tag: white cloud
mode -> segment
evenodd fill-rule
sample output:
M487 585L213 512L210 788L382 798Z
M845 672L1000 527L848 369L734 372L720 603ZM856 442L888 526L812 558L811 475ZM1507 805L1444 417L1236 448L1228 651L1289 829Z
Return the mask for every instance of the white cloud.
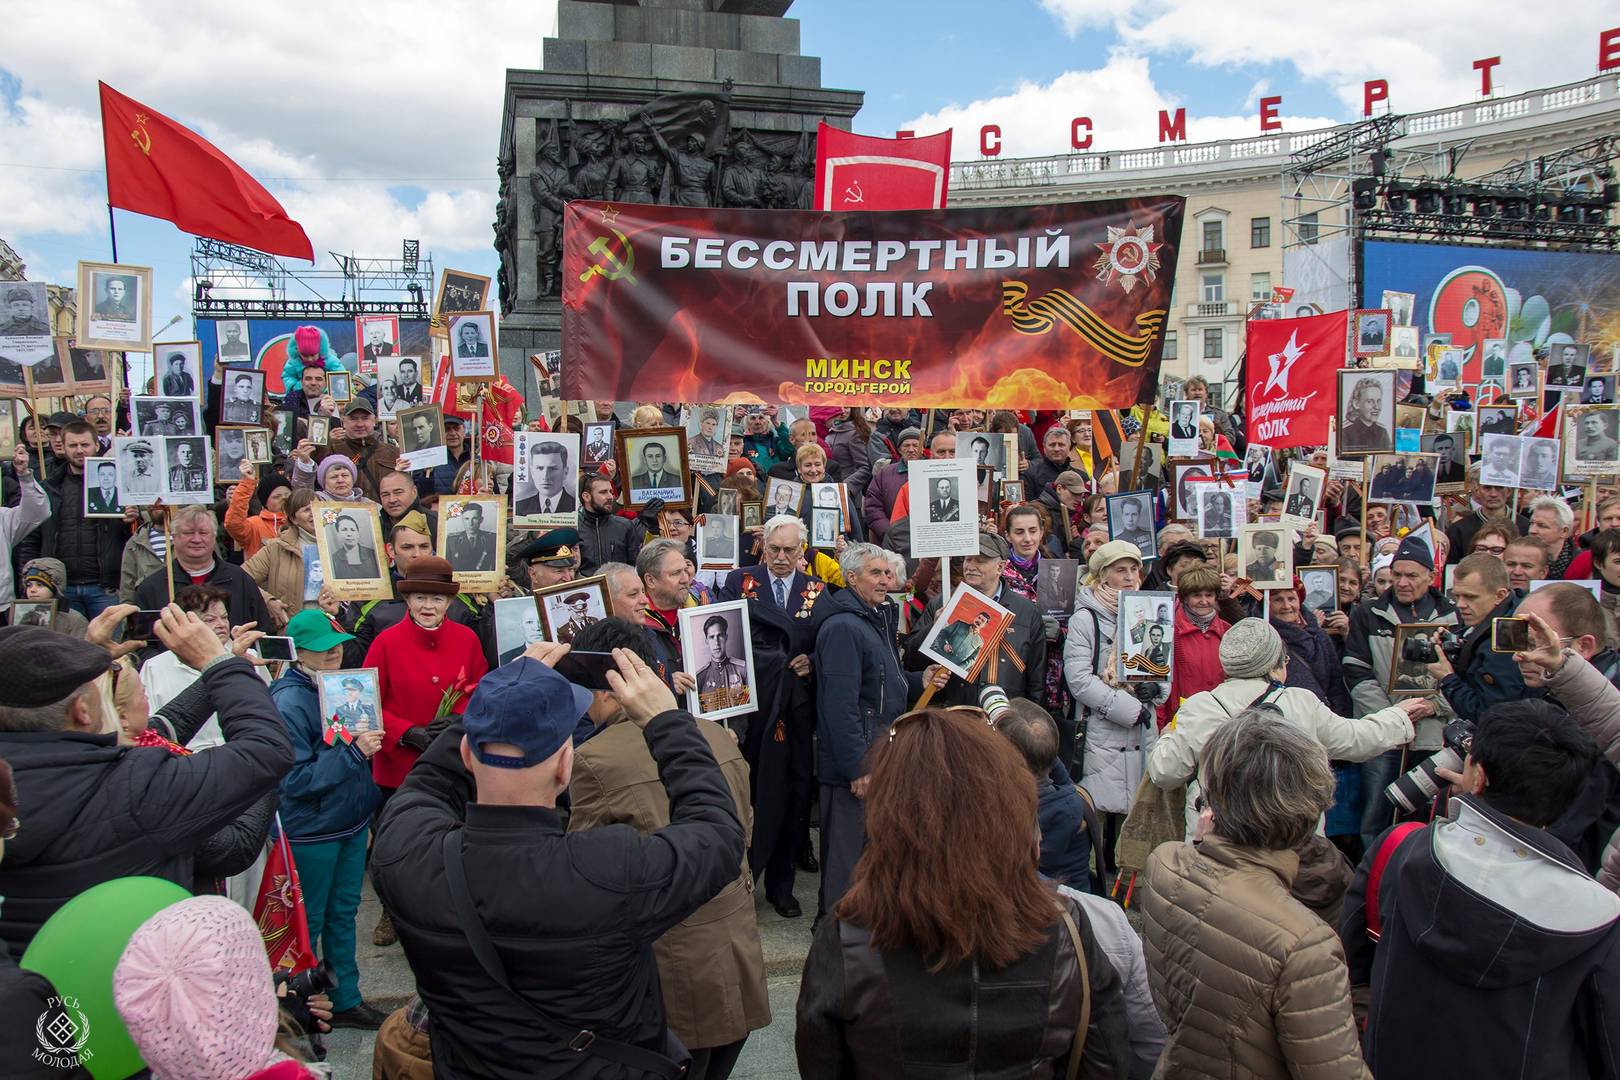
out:
M967 160L978 156L981 125L994 123L1002 127L1002 157L1043 155L1070 152L1070 120L1087 115L1093 120L1094 149L1125 149L1158 144L1158 112L1186 105L1188 141L1205 141L1261 135L1257 111L1244 115L1208 116L1156 87L1147 58L1116 49L1102 69L1068 72L1047 83L1022 82L1011 94L947 107L909 121L902 126L926 133L953 128L953 158ZM1286 130L1303 130L1337 123L1333 118L1289 116L1285 110L1280 117Z

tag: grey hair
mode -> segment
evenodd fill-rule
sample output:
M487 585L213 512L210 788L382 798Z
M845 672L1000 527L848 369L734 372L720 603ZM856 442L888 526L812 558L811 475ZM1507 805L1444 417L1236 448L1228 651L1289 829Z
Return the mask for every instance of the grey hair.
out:
M610 585L616 575L627 572L634 574L638 572L636 567L620 562L606 562L599 565L595 571L595 575L603 577Z
M201 517L206 519L217 537L219 524L218 520L210 507L199 505L185 505L174 510L170 525L172 531L178 531L193 518Z
M672 552L680 554L684 560L686 553L686 544L670 538L657 538L648 542L641 548L636 560L635 571L644 579L656 572L663 557Z
M905 583L909 577L905 558L896 552L883 549L898 582Z
M798 544L802 547L806 544L808 537L805 523L800 517L790 514L777 514L765 521L761 536L767 543L772 533L781 528L790 527L796 530L798 538Z
M1574 516L1572 508L1564 501L1549 495L1544 495L1532 500L1527 512L1533 515L1538 510L1553 510L1561 528L1572 528L1574 523Z
M1326 751L1318 741L1268 710L1247 709L1220 727L1205 744L1198 774L1203 792L1214 813L1214 831L1236 845L1265 850L1287 850L1311 837L1334 796L1334 779Z
M55 732L65 730L69 724L69 717L73 704L85 695L89 687L88 682L60 701L37 707L26 707L0 706L0 732L22 733Z
M841 572L847 580L863 568L869 562L875 559L887 560L885 551L874 544L862 542L849 545L838 559L838 564Z

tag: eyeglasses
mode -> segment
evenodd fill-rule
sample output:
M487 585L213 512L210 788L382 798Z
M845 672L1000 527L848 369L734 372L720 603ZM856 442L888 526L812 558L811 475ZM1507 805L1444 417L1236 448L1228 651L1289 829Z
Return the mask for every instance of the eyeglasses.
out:
M1481 544L1474 547L1475 552L1491 554L1500 557L1505 553L1505 545L1497 546L1498 545Z

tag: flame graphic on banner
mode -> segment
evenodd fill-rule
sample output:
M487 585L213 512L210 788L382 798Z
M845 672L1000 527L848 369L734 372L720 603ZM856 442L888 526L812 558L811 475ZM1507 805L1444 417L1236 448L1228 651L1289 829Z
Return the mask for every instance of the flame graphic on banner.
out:
M1141 332L1133 335L1118 330L1066 290L1057 288L1033 300L1028 300L1028 287L1021 282L1009 281L1002 284L1003 310L1019 333L1032 336L1048 333L1058 322L1066 325L1105 356L1127 366L1139 367L1149 359L1153 341L1163 326L1167 312L1163 309L1150 310L1136 316L1135 323Z

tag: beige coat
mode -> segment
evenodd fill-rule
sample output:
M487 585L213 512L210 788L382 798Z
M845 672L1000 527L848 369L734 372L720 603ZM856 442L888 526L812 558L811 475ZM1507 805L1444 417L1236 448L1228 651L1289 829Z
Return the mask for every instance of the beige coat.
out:
M669 1026L689 1050L728 1045L771 1023L761 943L755 914L753 876L745 856L738 877L709 902L657 941L654 948ZM568 831L625 823L645 835L670 825L669 800L641 730L626 720L613 723L578 748L569 790L572 807ZM696 720L729 785L746 840L752 831L749 769L736 742L725 729L708 720Z
M1269 682L1261 678L1228 679L1211 691L1200 692L1186 699L1147 757L1147 775L1157 787L1170 788L1192 781L1186 800L1186 840L1191 841L1199 812L1194 805L1200 789L1195 778L1205 744L1215 731L1266 693ZM1392 706L1359 718L1340 717L1317 696L1301 688L1283 687L1265 698L1281 712L1279 718L1292 724L1320 743L1334 760L1361 762L1413 739L1413 726L1403 709Z
M1348 970L1337 933L1289 895L1299 860L1293 851L1263 851L1239 847L1214 834L1198 846L1167 842L1150 856L1143 904L1150 993L1169 1033L1155 1076L1188 1080L1219 1077L1236 1080L1371 1080L1363 1061L1351 1008Z
M297 529L290 527L282 530L278 536L267 541L243 564L243 569L264 592L282 603L290 617L305 607L314 605L304 603L304 573L302 557L303 542Z

